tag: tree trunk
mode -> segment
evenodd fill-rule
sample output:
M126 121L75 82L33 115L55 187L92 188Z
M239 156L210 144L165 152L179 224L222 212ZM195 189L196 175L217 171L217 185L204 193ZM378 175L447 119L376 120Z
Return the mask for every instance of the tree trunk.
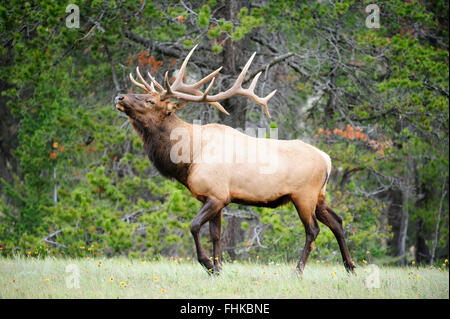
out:
M431 253L430 261L430 265L432 265L434 261L435 257L436 249L438 241L439 235L439 227L441 220L442 204L447 192L445 189L446 182L447 178L447 175L444 179L442 190L442 193L439 205L438 214L435 229L433 243Z
M417 224L417 229L416 234L417 234L415 247L416 245L415 256L415 261L418 263L429 263L429 262L431 258L429 248L426 242L424 235L426 231L424 222L423 218L420 218Z
M234 42L229 39L226 42L222 52L223 60L223 73L231 76L230 81L224 81L224 85L228 88L232 85L239 74L243 65L245 58L244 53L250 38L247 36L240 41ZM245 131L245 120L247 100L240 97L234 97L221 102L230 115L219 113L220 122L235 128L241 128ZM231 1L227 1L224 7L220 13L225 20L235 20L240 9L245 6L249 7L249 1L242 2L242 1L233 0Z
M233 42L228 38L222 52L223 60L223 73L231 76L230 81L224 81L225 88L230 88L239 74L245 62L245 49L250 40L247 35L242 41ZM240 128L245 130L245 124L247 100L241 97L234 97L221 102L230 115L219 112L219 118L221 123L235 128ZM240 218L234 216L224 217L227 220L222 239L223 250L227 253L233 261L236 257L235 248L239 242L243 237L243 231L240 226L241 222ZM220 16L229 21L235 20L241 8L245 6L249 8L249 1L243 1L234 0L230 1L226 1L223 9L219 12Z
M16 160L13 156L13 150L15 150L18 145L17 135L19 124L19 120L12 115L8 106L7 107L8 98L0 94L0 178L4 178L6 182L11 183L13 182L13 175L18 172L18 164ZM5 54L0 57L0 66L5 67L11 65L13 62L13 53L11 47L8 46ZM12 87L10 84L0 79L0 91L5 91ZM2 185L0 182L0 190L2 189Z
M398 251L397 256L401 256L401 264L402 266L406 265L406 244L408 227L409 217L409 202L412 196L413 186L413 163L411 159L408 159L407 170L404 175L403 181L402 181L400 186L402 194L402 206L401 213L400 226L398 240Z
M409 191L407 190L402 190L402 204L401 217L399 233L398 240L398 251L397 255L402 257L401 262L402 266L406 265L406 241L408 224L409 216L408 206L409 198Z

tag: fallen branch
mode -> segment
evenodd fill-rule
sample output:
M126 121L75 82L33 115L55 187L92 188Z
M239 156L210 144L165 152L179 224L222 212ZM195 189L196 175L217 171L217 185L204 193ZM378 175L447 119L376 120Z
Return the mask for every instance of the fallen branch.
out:
M142 209L135 212L133 212L129 214L122 218L121 219L121 220L126 222L129 223L133 221L137 220L137 218L145 213L150 213L156 211L157 209L155 206L153 209L147 210Z
M63 232L63 229L60 229L48 235L43 238L42 237L42 241L59 247L66 248L68 247L64 245L52 240L49 239L56 236L60 233Z

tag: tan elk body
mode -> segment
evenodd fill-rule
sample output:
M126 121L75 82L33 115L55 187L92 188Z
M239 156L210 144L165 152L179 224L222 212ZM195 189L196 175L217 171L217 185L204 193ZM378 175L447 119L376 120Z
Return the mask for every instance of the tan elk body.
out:
M151 84L146 83L137 68L138 76L142 83L138 82L129 74L133 83L147 92L147 94L130 94L116 96L116 108L125 113L143 141L144 148L153 164L163 175L174 178L186 186L189 190L203 205L191 224L191 230L195 243L199 262L211 273L218 272L221 266L222 256L220 243L221 209L230 203L236 203L273 208L292 201L306 230L306 242L297 268L301 274L319 231L317 219L329 227L337 239L345 265L348 270L353 270L354 265L345 242L341 219L325 202L326 185L331 172L331 161L329 156L315 147L298 140L281 140L252 137L228 126L217 124L198 125L186 123L176 116L175 112L185 106L187 102L205 102L228 114L218 102L235 95L245 96L264 107L269 117L267 102L274 95L275 91L264 98L257 97L253 92L260 74L254 78L248 89L243 89L241 85L255 55L250 58L235 83L229 90L213 95L208 94L220 69L215 71L195 84L189 85L182 82L187 63L195 48L194 47L186 58L173 84L169 85L167 72L165 78L165 89L149 74ZM200 227L209 221L211 238L213 243L213 261L210 260L202 247L199 235ZM200 87L211 80L210 84L204 92L200 91Z
M284 196L299 196L302 192L313 195L311 199L315 207L319 194L325 195L326 179L331 169L331 162L329 156L310 145L297 140L290 141L258 138L250 136L224 125L212 124L198 127L201 132L201 143L196 147L192 146L193 151L192 160L187 186L195 197L200 198L211 196L227 204L234 201L244 201L263 204L273 202ZM222 148L226 139L232 142ZM292 162L293 158L299 160ZM191 140L195 140L194 135Z

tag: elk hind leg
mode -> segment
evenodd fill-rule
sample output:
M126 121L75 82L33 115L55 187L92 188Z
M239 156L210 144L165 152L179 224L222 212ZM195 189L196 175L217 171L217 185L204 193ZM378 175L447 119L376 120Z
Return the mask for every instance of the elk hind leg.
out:
M209 222L210 234L211 239L213 246L213 258L214 266L213 270L216 274L220 273L222 261L221 238L221 219L222 215L220 210Z
M330 228L334 235L338 243L346 270L350 272L354 272L355 265L351 258L345 239L344 234L342 223L342 218L335 213L327 204L324 200L320 200L316 208L316 216L318 220Z

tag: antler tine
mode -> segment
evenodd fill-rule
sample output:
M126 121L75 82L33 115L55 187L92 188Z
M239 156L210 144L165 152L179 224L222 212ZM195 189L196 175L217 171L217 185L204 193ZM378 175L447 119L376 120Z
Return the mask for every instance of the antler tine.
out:
M251 91L249 92L254 92L254 90L256 86L256 84L259 78L262 73L262 71L258 73L253 79L248 89L247 90Z
M161 99L163 100L169 97L174 96L175 98L175 96L174 92L173 92L169 82L168 75L168 71L166 71L164 78L165 91L161 94Z
M216 102L206 102L206 103L216 107L218 110L226 114L226 115L230 115L221 105L220 103Z
M271 117L268 110L267 103L273 96L276 92L277 90L272 91L271 93L264 98L259 97L254 94L254 90L256 86L256 84L259 78L262 73L262 71L261 71L254 77L250 85L247 89L243 89L240 95L248 96L251 99L256 103L262 106L263 107L268 118L272 118ZM246 95L242 94L243 92L247 93Z
M198 44L194 46L186 57L181 67L173 84L174 89L181 85L183 85L183 82L182 82L185 72L186 67L190 58L195 50L197 48Z
M234 85L233 83L233 87L237 87L237 86L241 87L242 83L247 72L256 54L256 52L255 51L247 62L237 79L235 83Z
M215 77L214 77L211 82L207 88L204 92L202 96L203 96L203 100L204 99L206 98L209 91L212 87L213 86L215 81Z
M135 85L146 91L147 91L147 88L142 84L136 81L133 77L131 73L129 75L130 79L134 85Z
M186 68L190 58L195 50L198 46L197 43L191 50L184 60L175 80L171 86L172 91L178 91L182 92L185 91L190 94L199 95L198 92L194 92L198 89L205 83L206 83L213 78L219 73L222 68L222 66L210 74L194 84L190 85L183 83L183 78L185 74Z
M164 88L153 78L149 72L147 72L147 74L149 77L152 83L152 85L153 83L155 87L156 85L156 87L160 92L164 91Z
M218 73L220 72L223 67L224 66L219 67L219 68L208 75L194 84L190 85L185 85L188 87L192 87L198 89L204 84L206 83L213 78L215 78Z
M136 67L136 71L139 78L145 87L148 92L156 92L156 91L153 86L149 85L145 80L141 74L140 75L139 67Z

